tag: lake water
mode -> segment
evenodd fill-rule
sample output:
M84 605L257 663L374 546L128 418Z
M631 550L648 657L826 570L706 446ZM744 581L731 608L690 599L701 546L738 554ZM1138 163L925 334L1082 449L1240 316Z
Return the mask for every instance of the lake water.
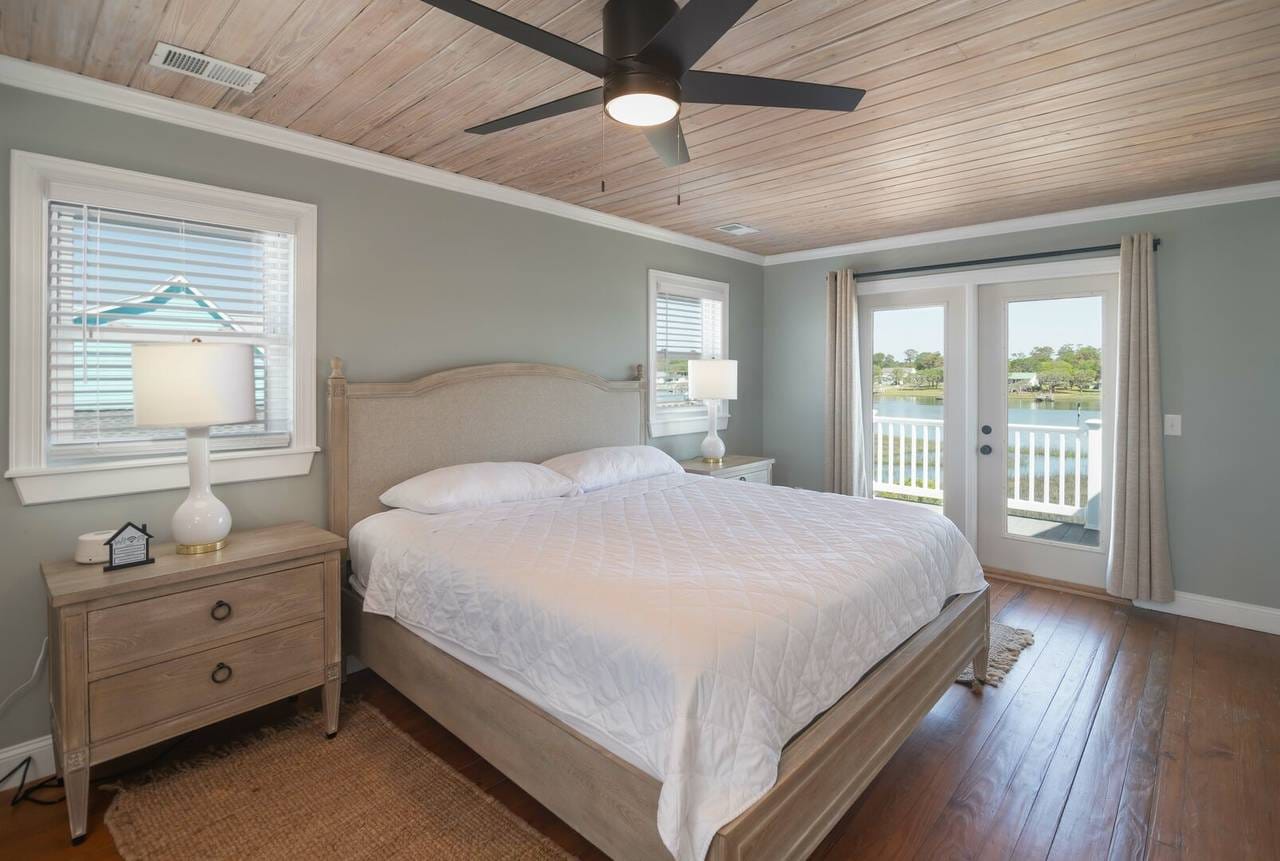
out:
M1097 408L1087 409L1082 406L1091 402L1080 402L1065 395L1054 402L1020 401L1018 406L1009 408L1008 421L1012 424L1045 425L1079 427L1087 419L1100 417L1100 412ZM873 407L878 415L893 418L943 419L943 398L933 396L902 396L884 397L877 395L873 397Z

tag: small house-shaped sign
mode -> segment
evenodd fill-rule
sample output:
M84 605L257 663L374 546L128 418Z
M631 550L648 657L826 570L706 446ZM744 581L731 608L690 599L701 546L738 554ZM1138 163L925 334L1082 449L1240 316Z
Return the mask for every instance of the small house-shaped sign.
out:
M109 562L102 570L109 571L153 563L155 559L150 556L149 541L153 536L147 531L146 523L140 527L131 522L127 522L103 544L109 548Z

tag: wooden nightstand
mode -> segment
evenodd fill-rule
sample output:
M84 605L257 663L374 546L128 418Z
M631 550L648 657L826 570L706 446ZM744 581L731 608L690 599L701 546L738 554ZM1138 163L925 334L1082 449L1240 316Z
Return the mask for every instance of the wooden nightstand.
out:
M155 547L155 564L114 571L68 561L41 564L48 594L52 728L56 761L65 786L72 838L77 844L85 835L90 766L262 705L323 685L324 724L327 736L337 733L341 659L340 628L340 551L346 546L343 538L303 522L275 527L232 533L224 550L200 555L177 555L172 544Z
M707 463L698 458L682 461L680 465L689 473L756 483L772 484L772 467L775 461L773 458L736 455L727 455L720 464Z

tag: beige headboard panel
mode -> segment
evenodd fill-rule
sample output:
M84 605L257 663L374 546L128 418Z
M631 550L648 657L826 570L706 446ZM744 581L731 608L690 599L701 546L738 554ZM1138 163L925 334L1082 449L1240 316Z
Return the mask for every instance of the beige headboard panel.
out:
M507 363L471 366L438 372L407 382L348 383L341 360L334 358L328 388L329 529L343 536L360 519L384 509L377 499L384 490L409 477L434 468L468 462L514 460L539 462L555 455L598 446L640 444L646 440L645 386L642 366L637 366L636 380L611 381L570 368L528 363Z

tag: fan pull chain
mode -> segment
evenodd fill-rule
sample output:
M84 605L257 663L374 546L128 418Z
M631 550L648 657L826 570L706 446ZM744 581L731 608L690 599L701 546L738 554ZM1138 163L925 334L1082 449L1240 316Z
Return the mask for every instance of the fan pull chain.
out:
M605 150L606 117L604 108L602 106L601 115L601 147L600 188L601 194L604 194L606 189L605 174L606 167Z
M680 206L682 201L682 181L684 169L684 161L678 165L677 182L677 206ZM681 152L682 134L682 126L679 115L677 113L676 122L676 148L677 158Z

